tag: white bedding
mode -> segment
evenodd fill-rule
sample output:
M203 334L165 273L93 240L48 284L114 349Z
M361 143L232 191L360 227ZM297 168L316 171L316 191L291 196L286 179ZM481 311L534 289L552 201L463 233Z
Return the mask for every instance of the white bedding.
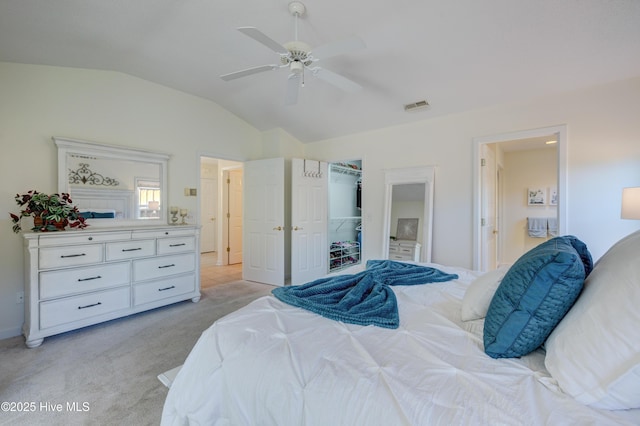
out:
M461 322L461 302L467 286L478 275L469 271L438 265L430 265L449 273L459 273L460 280L425 285L392 287L398 299L401 326L397 329L343 324L286 304L271 296L264 297L219 320L203 333L170 388L163 411L162 425L240 425L577 425L640 424L640 410L622 411L597 410L583 405L561 391L544 367L544 352L540 350L518 359L492 359L483 352L481 320Z

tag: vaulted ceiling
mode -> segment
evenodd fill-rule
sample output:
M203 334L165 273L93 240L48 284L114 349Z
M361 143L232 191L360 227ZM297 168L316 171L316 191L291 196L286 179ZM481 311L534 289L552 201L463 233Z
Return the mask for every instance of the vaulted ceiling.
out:
M289 0L0 0L0 61L119 71L214 101L262 131L281 127L303 143L505 103L509 103L619 80L640 76L640 2L636 0L438 0L305 0L306 14L298 20L298 38L313 48L356 35L365 42L366 48L320 60L319 65L362 85L362 91L347 93L320 79L307 75L296 105L284 105L288 69L269 71L230 81L223 81L219 75L259 65L279 63L279 55L236 29L251 25L281 44L294 40L294 19L288 11ZM425 99L430 107L405 113L402 105Z

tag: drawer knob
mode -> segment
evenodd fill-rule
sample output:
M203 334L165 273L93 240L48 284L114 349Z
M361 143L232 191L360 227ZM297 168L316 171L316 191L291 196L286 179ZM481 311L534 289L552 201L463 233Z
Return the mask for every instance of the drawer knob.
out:
M100 303L102 302L98 302L93 304L82 306L78 306L78 309L84 309L97 306L102 304Z
M93 240L93 237L88 237L88 240L91 241Z

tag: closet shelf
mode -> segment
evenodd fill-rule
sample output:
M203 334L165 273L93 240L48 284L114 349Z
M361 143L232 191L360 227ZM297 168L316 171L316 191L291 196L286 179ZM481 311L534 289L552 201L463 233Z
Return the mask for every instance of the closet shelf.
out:
M348 267L348 266L356 264L360 262L360 243L353 241L339 241L331 243L329 257L330 264L329 269L330 272Z
M361 176L362 174L362 170L360 169L355 169L351 167L341 165L337 164L332 164L331 167L331 171L356 176Z

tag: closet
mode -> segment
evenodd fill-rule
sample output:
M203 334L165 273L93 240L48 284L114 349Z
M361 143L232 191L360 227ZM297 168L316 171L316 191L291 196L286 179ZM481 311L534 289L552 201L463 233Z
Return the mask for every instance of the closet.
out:
M361 262L361 224L362 164L360 160L330 163L329 170L329 186L328 190L329 218L328 224L329 272L336 271Z

